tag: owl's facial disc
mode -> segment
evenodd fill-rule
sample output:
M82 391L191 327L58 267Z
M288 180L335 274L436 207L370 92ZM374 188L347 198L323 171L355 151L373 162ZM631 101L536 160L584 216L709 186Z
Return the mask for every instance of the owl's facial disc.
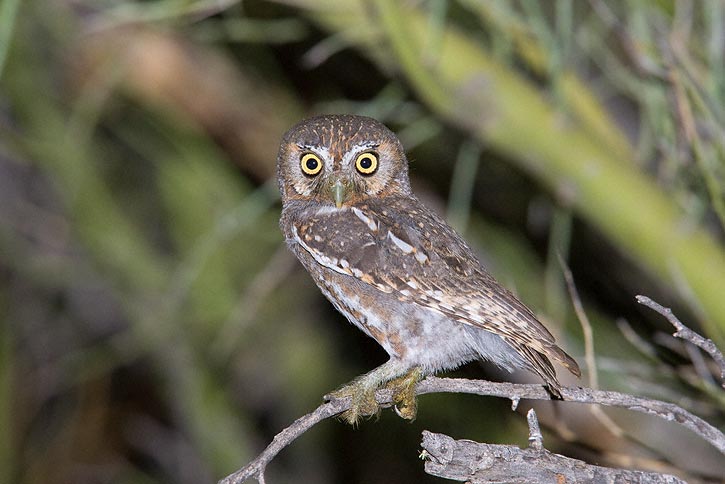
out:
M341 208L363 202L370 197L385 197L393 195L406 195L410 193L406 158L399 140L383 125L374 119L349 115L326 115L310 118L293 127L285 134L278 157L278 178L284 201L292 199L312 201Z
M349 146L347 151L336 151L327 146L298 145L292 157L298 159L298 168L304 176L298 180L295 187L303 190L298 192L309 196L313 194L329 203L332 202L339 209L347 202L353 202L359 198L373 194L368 182L374 176L378 169L380 156L376 150L377 144L369 142Z

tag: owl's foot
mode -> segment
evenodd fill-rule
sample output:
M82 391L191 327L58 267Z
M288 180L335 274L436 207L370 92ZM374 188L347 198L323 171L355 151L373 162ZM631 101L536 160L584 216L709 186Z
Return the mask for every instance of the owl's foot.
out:
M392 359L384 364L361 376L344 386L325 396L325 400L351 398L350 408L339 415L340 418L349 423L354 425L363 417L368 417L379 413L380 407L375 398L375 391L382 387L393 391L393 399L398 415L412 421L415 417L417 408L415 396L415 386L422 377L423 373L421 368L410 369L408 365L396 359Z
M351 398L350 408L337 416L353 426L357 424L361 418L376 415L380 412L380 407L375 398L376 387L370 387L365 380L361 377L324 396L325 400Z
M417 383L422 379L423 373L421 368L417 367L412 369L404 375L390 381L385 384L385 388L389 389L393 391L393 398L394 408L399 417L412 421L415 420L417 413L417 401L415 391Z

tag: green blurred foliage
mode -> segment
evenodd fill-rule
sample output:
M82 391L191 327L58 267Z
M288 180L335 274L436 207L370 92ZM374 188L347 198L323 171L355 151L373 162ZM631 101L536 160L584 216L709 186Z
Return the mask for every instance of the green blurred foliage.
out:
M634 305L634 294L646 294L674 309L684 322L722 344L725 331L725 111L725 8L720 1L422 1L418 2L294 0L276 2L188 0L50 2L2 0L0 6L0 424L0 483L212 482L246 463L291 421L315 407L326 392L385 361L383 351L337 315L285 248L277 224L279 209L274 163L280 135L303 116L320 112L350 112L377 117L397 132L409 152L414 190L465 234L492 273L539 313L568 351L584 364L584 340L561 273L560 256L571 268L592 326L599 386L677 402L721 428L725 422L725 399L709 360L669 336L672 331L660 317ZM268 482L431 482L416 455L421 429L482 441L525 444L525 423L506 401L461 395L422 396L418 420L408 425L389 411L353 430L336 421L323 422L282 453L269 468ZM610 414L626 431L613 433L585 408L565 404L536 406L547 428L547 448L599 463L676 473L689 478L718 479L725 475L721 456L694 436L672 424L616 412ZM524 378L472 363L456 374L476 378ZM593 368L586 368L582 385L591 384Z

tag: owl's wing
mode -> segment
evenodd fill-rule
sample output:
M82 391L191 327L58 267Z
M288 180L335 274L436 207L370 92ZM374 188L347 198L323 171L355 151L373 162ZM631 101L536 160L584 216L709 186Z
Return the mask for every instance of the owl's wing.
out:
M487 273L472 251L455 231L428 209L407 199L407 203L391 200L380 206L364 205L343 210L323 210L292 227L293 238L319 263L334 271L354 277L403 301L412 302L443 314L464 324L472 325L499 335L509 344L548 382L558 386L554 370L546 356L554 358L576 375L581 374L574 360L556 345L554 338L529 309Z

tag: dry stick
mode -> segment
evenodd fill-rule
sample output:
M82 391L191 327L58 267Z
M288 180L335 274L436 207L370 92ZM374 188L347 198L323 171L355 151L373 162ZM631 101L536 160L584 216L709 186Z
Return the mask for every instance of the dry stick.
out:
M710 443L725 455L725 434L703 420L674 404L615 392L595 390L583 388L564 387L560 390L565 401L620 407L653 415L685 426ZM264 484L264 471L269 462L284 448L314 425L325 419L349 409L350 397L343 399L334 399L321 405L313 412L302 417L274 437L272 443L256 458L245 467L221 480L219 484L240 484L250 478L255 478ZM501 397L517 402L522 399L539 400L550 400L551 396L544 386L535 384L518 384L477 380L442 378L429 376L416 386L416 395L435 393L462 393ZM376 402L385 407L392 405L392 390L379 390L376 394Z
M471 484L488 484L504 482L526 482L532 484L547 484L553 482L645 482L655 484L685 484L682 480L670 475L641 471L601 467L556 454L544 449L542 436L536 414L533 408L527 412L527 420L529 428L529 447L524 449L511 445L502 445L479 443L468 440L455 440L448 436L424 431L423 436L421 457L425 460L425 472L431 475L458 481L465 481Z
M585 360L588 368L589 386L594 389L598 389L598 373L594 351L593 334L592 328L575 285L572 273L560 254L559 260L562 271L575 312L582 328L585 344Z
M672 336L680 338L697 346L709 354L719 367L721 379L721 384L725 389L725 359L712 340L705 338L693 331L682 323L673 313L670 308L664 307L646 296L638 295L636 299L639 303L646 306L662 315L675 327L676 331Z
M593 333L591 324L585 311L575 284L571 271L561 256L559 254L559 260L568 291L578 319L582 328L585 344L585 360L587 365L590 389L599 390L598 379L598 370L596 362L593 339ZM603 425L614 435L618 437L626 436L624 430L610 417L599 406L591 408L591 412L599 422Z
M471 484L489 484L507 482L525 482L529 484L540 484L582 482L631 482L655 484L686 484L682 480L670 475L641 471L604 467L588 464L582 461L559 455L542 448L537 448L532 445L523 449L513 445L502 445L479 443L468 440L455 440L449 436L423 431L422 450L421 457L425 459L425 472L431 475L457 481L464 481Z
M532 407L527 413L527 421L529 429L529 447L535 450L543 450L543 436L541 432L537 416L535 411Z

